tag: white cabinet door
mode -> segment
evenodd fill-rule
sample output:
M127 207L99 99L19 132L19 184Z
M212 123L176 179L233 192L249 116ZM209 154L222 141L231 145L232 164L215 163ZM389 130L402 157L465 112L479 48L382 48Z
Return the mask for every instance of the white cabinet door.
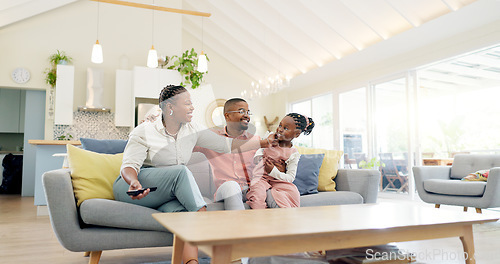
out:
M56 87L54 123L61 125L73 125L73 111L74 77L74 66L68 65L57 65L57 76Z
M133 81L134 97L143 98L158 98L161 91L164 87L170 84L177 85L181 82L181 77L180 73L174 70L162 69L153 69L145 67L134 67L133 72Z
M132 71L126 70L116 70L115 95L115 126L134 127L134 105L132 75Z
M20 108L21 91L13 89L0 89L0 132L5 133L19 133Z

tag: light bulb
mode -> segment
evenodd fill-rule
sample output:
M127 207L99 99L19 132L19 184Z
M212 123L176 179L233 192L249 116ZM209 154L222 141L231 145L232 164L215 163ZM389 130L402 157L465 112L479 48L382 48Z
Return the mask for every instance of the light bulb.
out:
M93 46L91 58L91 62L99 64L103 62L103 58L102 47L99 43L98 39L95 44Z

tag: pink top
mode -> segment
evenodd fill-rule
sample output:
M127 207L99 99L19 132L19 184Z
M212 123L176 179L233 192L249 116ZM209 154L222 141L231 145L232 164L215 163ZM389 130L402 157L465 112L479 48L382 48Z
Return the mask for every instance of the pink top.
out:
M254 167L253 160L256 150L253 150L240 153L219 153L206 148L196 146L193 151L203 153L207 158L211 166L214 177L215 186L217 190L225 181L234 181L238 183L241 188L248 186L250 181L252 171ZM260 137L250 134L246 131L241 135L236 138L238 139L247 140L251 138L260 140ZM221 135L232 138L226 133L226 128L214 131Z

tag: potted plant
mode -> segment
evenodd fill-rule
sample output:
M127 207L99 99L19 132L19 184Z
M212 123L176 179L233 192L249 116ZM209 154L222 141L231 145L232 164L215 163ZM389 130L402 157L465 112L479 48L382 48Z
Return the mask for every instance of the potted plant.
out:
M376 169L380 167L385 167L385 164L374 157L369 161L368 162L364 160L360 161L358 165L360 168L365 169Z
M191 84L191 88L195 89L200 86L203 80L204 73L197 71L198 61L198 54L194 51L194 47L190 50L187 50L180 56L175 55L171 57L166 56L165 60L165 66L169 61L173 61L173 65L169 66L168 69L176 70L182 74L183 80L179 85Z
M72 62L72 58L66 55L64 51L61 51L57 50L57 52L53 54L49 57L49 62L50 60L51 67L46 69L45 74L45 79L46 83L50 85L51 87L55 87L57 76L57 65L59 64L64 65Z

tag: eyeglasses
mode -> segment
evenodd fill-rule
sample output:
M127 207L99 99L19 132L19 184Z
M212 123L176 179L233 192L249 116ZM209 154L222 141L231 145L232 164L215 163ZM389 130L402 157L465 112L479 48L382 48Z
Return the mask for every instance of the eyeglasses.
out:
M225 113L239 113L243 115L246 114L250 116L251 114L252 116L252 112L249 110L246 111L242 109L234 111L228 111Z

